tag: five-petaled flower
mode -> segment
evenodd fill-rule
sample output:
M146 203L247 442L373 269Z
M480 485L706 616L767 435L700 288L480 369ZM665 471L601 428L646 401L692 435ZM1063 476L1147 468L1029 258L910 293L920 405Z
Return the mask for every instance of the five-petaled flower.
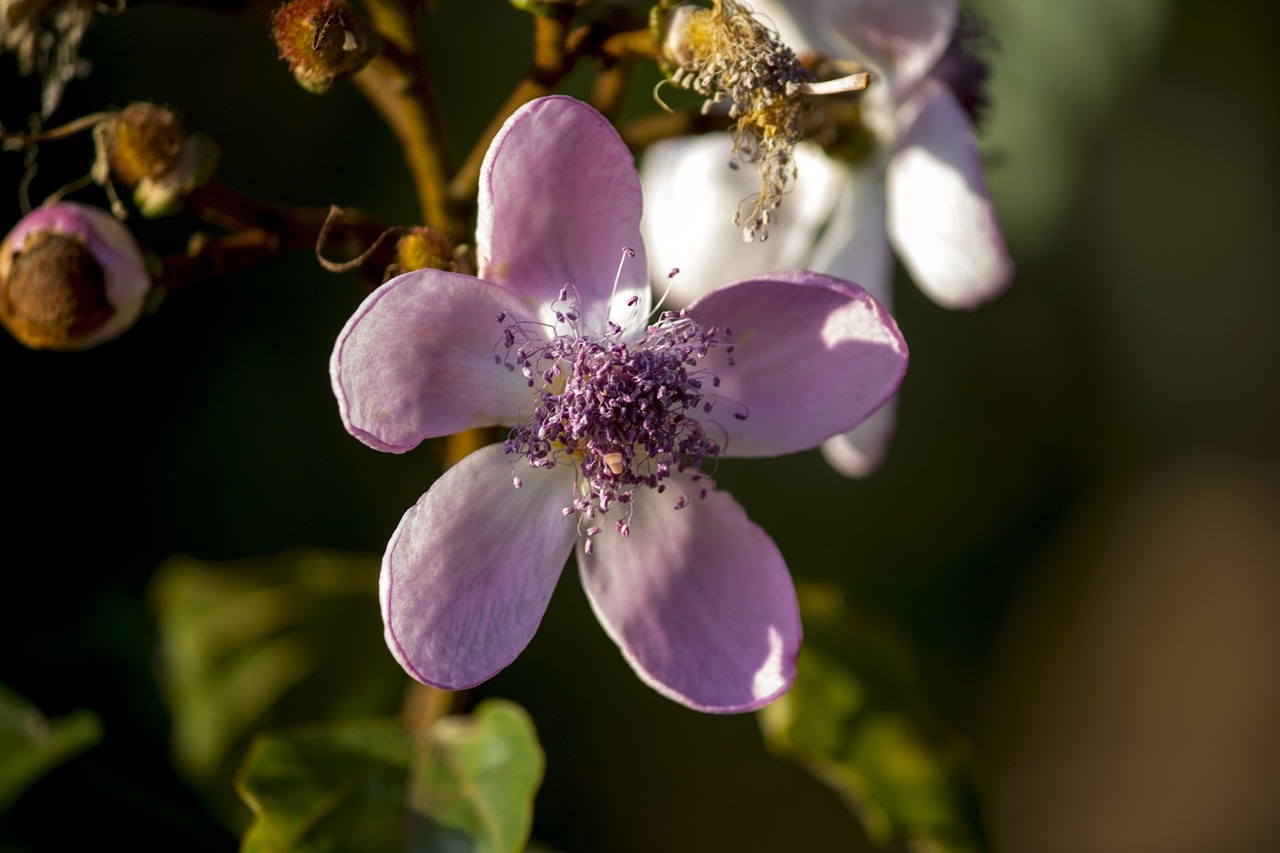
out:
M644 232L654 247L655 268L680 261L686 274L673 290L673 303L681 306L717 284L776 268L799 267L822 271L858 282L891 307L892 246L914 280L934 301L947 308L971 308L1002 292L1014 273L982 172L973 124L957 94L981 82L969 74L958 80L955 70L982 71L980 63L965 60L958 0L754 0L757 15L775 24L783 41L799 53L856 61L873 73L868 90L850 96L852 123L823 148L811 142L796 148L797 177L766 242L744 249L728 216L754 188L749 177L729 168L724 139L713 135L665 140L648 149L642 170L648 206ZM823 447L834 466L848 475L864 475L879 466L894 428L892 402L856 431L832 439ZM824 98L815 108L841 110L838 99Z
M792 581L776 545L706 473L721 456L761 457L805 450L863 420L896 390L906 366L906 348L890 316L862 289L825 275L793 271L756 277L708 294L683 310L653 317L640 223L642 191L630 155L611 125L591 107L562 95L528 103L511 117L491 145L483 167L477 239L478 278L427 268L386 282L363 303L340 334L330 363L333 385L347 430L375 449L401 453L430 437L493 424L511 427L506 441L478 450L447 471L402 519L384 555L379 592L388 645L407 673L426 683L454 690L481 683L512 662L533 637L569 552L575 549L583 586L598 618L642 680L667 697L704 712L737 712L759 708L791 684L802 630Z

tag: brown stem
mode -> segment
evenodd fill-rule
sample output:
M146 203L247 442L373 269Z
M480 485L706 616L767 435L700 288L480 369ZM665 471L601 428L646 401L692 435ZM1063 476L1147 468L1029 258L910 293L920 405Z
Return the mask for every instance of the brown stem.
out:
M613 123L625 103L635 68L634 60L622 60L599 71L593 82L591 94L591 104Z
M429 87L420 75L411 75L400 65L385 56L377 56L354 77L355 83L397 137L403 149L413 180L424 222L455 239L463 239L468 229L457 217L447 195L448 178L452 170L442 122L433 96L427 93Z
M215 178L187 196L187 208L207 221L233 233L221 237L195 236L186 254L166 258L159 285L168 289L174 289L249 267L294 251L313 250L329 215L329 208L289 206L268 202L246 195ZM328 252L355 257L368 250L388 228L380 222L359 210L349 210L331 225L325 244ZM361 273L380 283L383 269L394 260L394 247L388 246L371 254L361 265Z
M660 140L672 137L727 129L731 123L726 117L717 115L705 115L697 110L680 110L673 112L648 115L630 122L619 128L620 135L633 153L640 153L648 146Z

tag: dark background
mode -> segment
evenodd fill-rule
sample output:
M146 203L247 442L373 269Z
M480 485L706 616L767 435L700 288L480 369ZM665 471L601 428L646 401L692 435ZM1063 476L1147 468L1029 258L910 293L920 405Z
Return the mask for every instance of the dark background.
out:
M893 452L882 472L862 482L834 475L818 454L721 465L718 479L776 539L798 579L837 582L860 607L911 638L935 712L971 743L994 840L1006 851L1268 851L1280 831L1280 490L1276 437L1280 419L1278 96L1271 31L1258 24L1258 3L985 0L998 37L991 118L982 145L1018 275L1007 295L973 313L946 313L899 275L896 315L913 351ZM174 554L226 561L311 545L377 555L403 512L438 475L437 445L399 457L374 453L343 433L325 366L337 331L365 293L353 277L329 275L304 255L172 295L160 311L116 342L82 354L34 353L0 339L6 500L0 622L0 680L53 716L89 707L104 721L103 743L36 783L0 821L0 849L53 851L107 839L136 839L137 849L231 850L238 842L168 759L169 719L156 685L156 624L145 593L156 568ZM597 625L570 568L528 652L478 692L512 698L530 710L549 759L533 837L562 851L865 849L861 827L829 789L763 750L755 718L699 716L658 696L635 678ZM389 222L415 221L413 193L392 137L349 85L317 98L293 84L265 31L266 8L237 13L143 3L95 22L81 50L95 71L69 86L56 120L145 99L171 104L222 146L221 178L251 194L295 204L361 206ZM499 0L440 1L426 32L459 151L478 131L527 63L529 21ZM89 168L89 141L47 144L31 195L36 201ZM0 57L0 122L22 128L38 92ZM194 222L181 218L136 226L151 249L179 251ZM0 186L18 186L20 156L0 156ZM0 196L0 229L18 220L17 191ZM72 198L101 204L95 190Z

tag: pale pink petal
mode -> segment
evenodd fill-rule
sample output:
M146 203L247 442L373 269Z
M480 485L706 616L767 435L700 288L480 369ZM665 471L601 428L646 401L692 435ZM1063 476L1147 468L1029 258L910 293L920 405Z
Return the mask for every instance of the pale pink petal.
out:
M894 267L888 239L885 217L885 189L882 169L874 162L857 168L847 165L840 165L839 195L834 204L831 218L819 236L808 262L802 267L854 282L869 292L888 310L892 310L892 278Z
M896 395L853 430L829 439L822 445L823 455L834 469L849 477L866 477L878 470L886 456L896 428L897 399Z
M855 282L871 293L886 310L893 312L892 278L894 269L885 224L883 174L876 168L851 169L847 191L835 216L814 253L813 269ZM851 431L828 439L822 446L825 457L834 468L847 476L867 477L881 466L896 428L896 396Z
M733 141L728 133L667 139L649 147L640 166L645 193L644 234L650 253L654 290L660 295L670 283L672 289L664 305L678 308L724 284L778 269L807 267L814 240L835 214L848 171L823 153L816 145L804 144L796 148L797 177L793 191L786 195L764 242L744 243L740 228L732 223L732 215L742 201L759 190L759 180L753 167L730 168ZM680 272L668 280L669 271L678 268Z
M436 270L419 270L392 279L369 296L348 321L338 339L330 361L330 376L344 424L350 433L375 449L403 453L426 438L449 434L471 427L510 423L533 395L522 376L494 363L494 355L502 355L503 324L496 321L499 312L510 312L517 297L504 288L467 276Z
M480 449L447 471L402 519L384 555L380 580L380 599L388 647L407 672L419 681L448 689L462 689L480 683L511 663L534 636L577 533L574 522L560 512L573 498L573 478L569 468L533 469L522 458L506 456L499 444ZM512 486L516 474L522 478L522 488Z
M828 34L827 38L836 45L831 52L834 57L857 60L886 76L895 99L900 98L922 80L943 54L957 25L959 10L959 0L818 0L814 22L819 31Z
M549 96L524 105L509 118L487 151L481 174L476 245L480 278L509 286L526 300L525 313L543 312L567 284L578 295L587 330L602 331L624 247L637 253L623 266L610 317L619 323L636 314L642 319L648 314L648 268L640 230L641 190L631 154L611 124L590 106L567 96ZM635 311L624 307L633 296L640 300Z
M973 127L952 94L940 82L929 80L903 109L908 128L890 162L887 175L889 236L913 279L935 301L947 308L972 308L1000 293L1013 277L1013 265L1006 248L982 170Z
M710 413L696 412L713 438L727 434L724 455L750 457L779 455L814 448L833 435L851 430L894 394L907 366L907 348L892 318L869 294L845 281L811 272L784 272L732 285L707 295L689 307L690 314L706 327L730 328L735 347L731 356L725 347L714 349L700 364L720 378L720 387L703 386L714 406Z
M709 481L694 482L687 472L670 478L665 493L644 489L636 498L629 537L623 538L610 527L594 538L594 554L577 547L581 578L596 616L642 680L663 695L700 711L718 713L748 712L767 704L791 686L801 635L799 613L791 578L777 547L729 494L712 491L703 500L698 493ZM683 510L673 508L680 495L689 502Z

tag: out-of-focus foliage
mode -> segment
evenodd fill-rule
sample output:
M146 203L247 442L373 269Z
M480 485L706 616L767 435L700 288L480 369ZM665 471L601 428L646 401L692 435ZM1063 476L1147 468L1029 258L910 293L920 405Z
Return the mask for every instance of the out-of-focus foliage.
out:
M1088 172L1085 142L1102 132L1115 104L1137 88L1163 38L1172 14L1172 4L1158 0L1076 0L1070 3L1046 3L1041 0L976 0L974 6L990 23L993 36L990 121L983 124L981 146L995 161L987 171L1007 238L1021 252L1050 249Z
M285 851L408 850L417 853L514 853L525 848L532 819L533 798L542 780L544 757L531 721L521 707L500 699L483 702L473 715L441 718L420 734L391 721L358 721L320 725L261 736L254 744L237 779L237 789L256 815L241 848L247 853L281 853Z
M281 853L285 851L398 850L406 830L404 795L412 746L412 735L395 721L359 721L317 725L263 736L256 740L237 779L237 790L254 813L254 821L243 841L243 853Z
M61 718L49 719L27 700L0 684L0 812L9 807L30 784L70 758L96 744L102 738L102 725L97 716L86 710L77 710Z
M184 557L172 558L159 569L149 591L159 628L161 684L173 717L171 740L175 762L191 779L223 789L251 734L268 728L302 722L385 714L395 709L405 679L383 648L376 599L378 559L313 550L294 550L278 556L212 564Z
M857 814L871 840L881 844L904 842L919 850L970 853L986 849L976 798L961 744L939 733L918 690L907 646L889 630L848 610L836 586L809 585L799 588L807 635L793 689L759 714L768 745L778 754L800 762L845 798Z
M533 819L533 796L542 781L545 759L531 719L519 705L495 698L481 703L472 716L443 718L433 725L426 748L419 753L411 799L416 809L442 826L463 831L474 843L471 849L479 853L500 853L524 849Z

